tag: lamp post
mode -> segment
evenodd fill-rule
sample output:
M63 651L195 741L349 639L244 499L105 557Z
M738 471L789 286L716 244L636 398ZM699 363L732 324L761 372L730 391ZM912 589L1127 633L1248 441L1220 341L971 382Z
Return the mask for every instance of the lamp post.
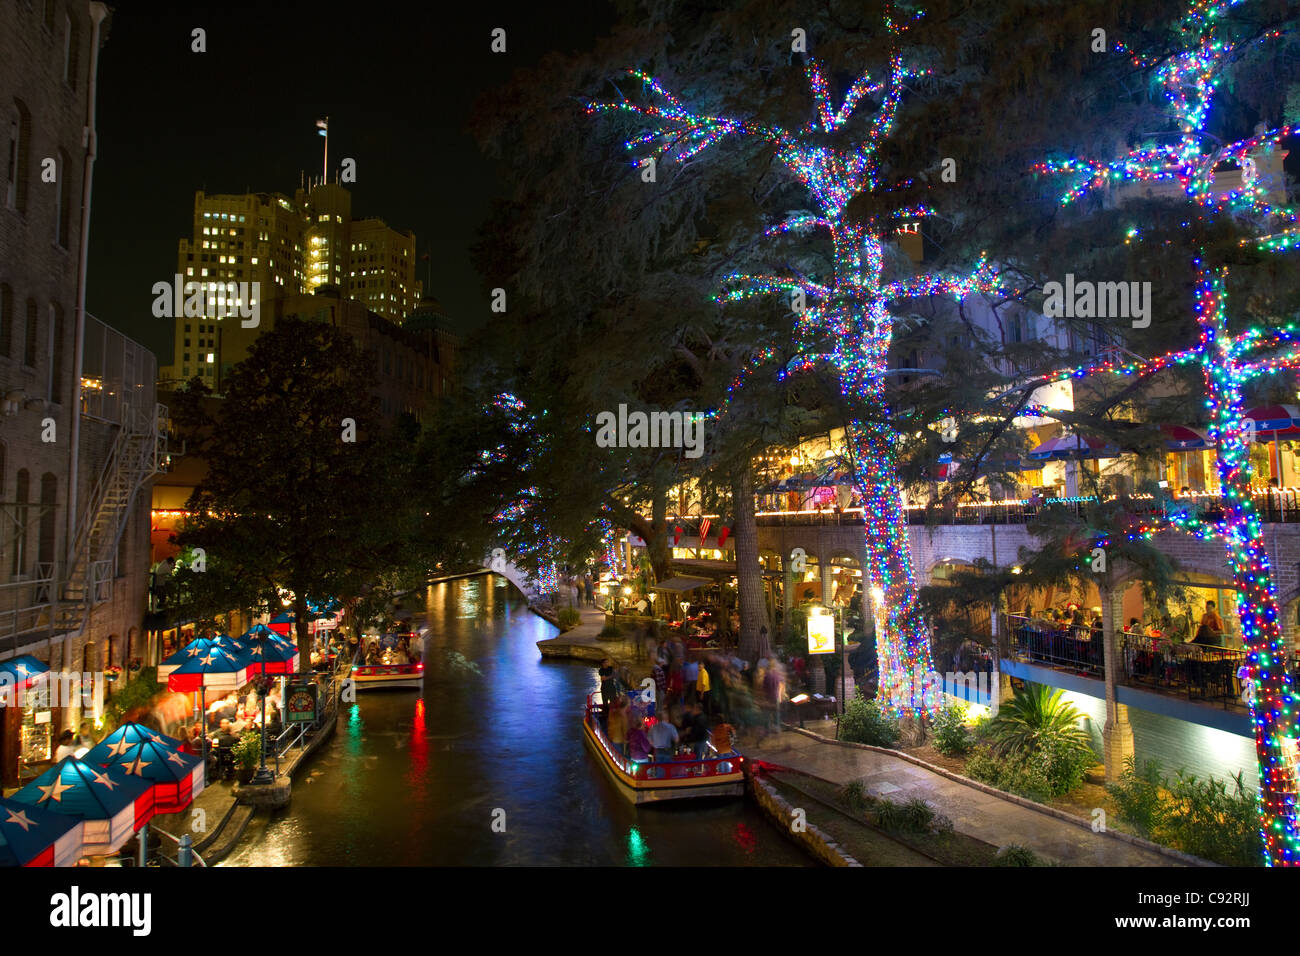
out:
M259 692L261 713L260 730L260 765L251 780L251 784L269 784L274 782L275 775L266 765L266 694L267 690L266 669L266 637L264 632L259 632L257 638L261 651L261 680L259 684Z

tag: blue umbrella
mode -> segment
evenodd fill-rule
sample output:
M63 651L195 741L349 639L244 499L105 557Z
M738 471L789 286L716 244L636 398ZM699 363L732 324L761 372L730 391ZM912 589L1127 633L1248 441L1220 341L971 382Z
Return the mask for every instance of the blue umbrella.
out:
M148 823L154 812L153 786L150 782L129 774L120 766L100 767L68 756L11 796L12 801L78 818L84 822L83 839L80 855L102 855L114 852L130 839L135 831Z
M84 823L76 817L43 809L8 799L0 798L0 866L71 866L81 857L84 840Z
M182 745L180 741L157 732L137 722L126 722L85 753L81 759L88 764L106 765L117 761L133 747L146 743L156 743L176 750Z

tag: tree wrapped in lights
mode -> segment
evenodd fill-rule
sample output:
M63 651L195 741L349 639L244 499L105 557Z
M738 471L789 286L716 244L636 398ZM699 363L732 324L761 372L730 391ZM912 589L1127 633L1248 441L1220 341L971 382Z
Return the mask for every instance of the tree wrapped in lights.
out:
M1198 248L1193 260L1198 343L1192 348L1171 352L1148 361L1096 363L1062 372L1056 380L1102 374L1144 376L1179 366L1201 367L1223 498L1223 517L1210 521L1186 510L1136 532L1147 536L1166 526L1224 542L1239 598L1238 607L1250 681L1257 690L1250 707L1259 765L1261 837L1268 865L1295 865L1300 859L1296 813L1296 702L1292 678L1286 667L1276 588L1269 567L1260 516L1251 496L1252 467L1248 455L1254 424L1243 418L1244 390L1263 375L1300 368L1300 331L1293 325L1230 331L1225 267L1210 264L1204 247ZM1136 67L1156 67L1153 74L1178 125L1177 141L1167 146L1146 144L1113 163L1074 159L1041 164L1036 171L1072 177L1061 204L1070 205L1095 189L1131 182L1177 182L1198 224L1213 214L1227 214L1246 225L1251 234L1239 244L1268 252L1289 248L1297 241L1295 210L1273 204L1263 183L1244 175L1241 189L1223 190L1214 183L1214 170L1227 161L1249 168L1259 151L1271 148L1292 131L1286 126L1226 145L1208 146L1204 128L1216 89L1243 47L1280 35L1275 29L1237 41L1224 37L1227 12L1244 0L1196 0L1178 24L1181 51L1158 59L1130 53Z
M992 291L997 283L983 263L973 275L961 278L926 274L889 281L885 277L884 246L900 224L931 214L930 207L916 204L861 218L846 214L856 196L902 191L911 181L885 181L879 148L891 136L907 79L922 75L904 65L900 41L906 29L887 11L883 21L891 48L884 76L860 75L836 107L824 67L809 57L805 73L816 110L804 127L794 130L694 112L644 72L629 71L642 85L646 101L592 102L587 112L614 112L634 117L649 127L625 144L631 151L651 146L656 156L682 163L730 136L760 142L806 189L815 211L790 217L767 230L767 235L826 230L833 248L832 273L824 284L799 275L729 275L715 299L725 303L775 293L789 300L795 313L802 358L786 371L824 366L837 376L843 394L857 406L872 409L871 422L857 417L847 428L855 483L863 499L866 527L868 593L875 595L880 673L879 700L893 714L915 714L936 706L922 678L931 670L929 634L917 605L917 592L896 463L897 434L889 425L885 386L892 331L891 302L928 296L962 297L977 290ZM870 117L858 123L861 106L877 104Z

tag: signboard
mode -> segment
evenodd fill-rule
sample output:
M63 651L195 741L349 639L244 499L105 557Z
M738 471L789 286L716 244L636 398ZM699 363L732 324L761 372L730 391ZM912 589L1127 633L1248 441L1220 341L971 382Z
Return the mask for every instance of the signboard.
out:
M306 723L316 721L318 716L318 685L313 681L294 681L287 684L284 694L284 723Z
M827 612L822 614L810 614L808 618L808 634L809 654L818 654L833 653L835 649L835 617Z

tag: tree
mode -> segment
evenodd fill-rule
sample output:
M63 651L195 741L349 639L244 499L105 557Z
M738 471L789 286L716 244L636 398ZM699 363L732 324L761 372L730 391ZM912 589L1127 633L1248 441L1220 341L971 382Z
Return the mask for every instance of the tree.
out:
M883 18L889 63L882 77L861 72L838 103L832 101L825 66L809 57L805 72L816 115L798 129L763 124L689 108L644 71L628 71L642 89L642 98L589 103L591 112L617 112L638 118L648 128L627 142L629 149L654 145L653 155L637 161L638 168L653 168L661 157L683 163L730 136L757 141L805 187L812 208L790 216L767 230L767 235L826 230L833 248L831 276L821 282L800 274L732 274L718 298L729 301L776 293L791 302L803 348L799 367L824 366L834 371L846 396L876 411L874 418L855 417L849 428L853 480L866 504L868 566L865 570L872 590L882 595L877 631L881 700L889 712L913 714L933 708L922 677L930 671L929 636L919 610L895 453L897 434L888 424L885 379L893 327L891 303L937 295L961 297L978 289L997 289L995 277L981 265L971 277L955 278L930 274L886 277L885 241L901 221L921 218L933 212L926 203L904 204L888 194L911 185L881 162L882 145L892 134L905 83L921 74L904 65L900 42L907 26L895 20L893 4L887 4ZM869 121L853 123L863 103L877 103Z
M279 608L282 590L291 591L301 661L310 654L308 601L355 594L380 574L419 561L410 534L419 527L410 492L410 441L398 428L384 428L371 390L375 375L372 359L341 329L319 323L284 318L252 344L247 358L230 373L225 397L214 410L205 406L203 385L197 378L176 402L175 419L209 469L188 502L189 517L176 540L184 547L201 547L232 584L227 607L247 605L251 596L270 609Z
M1132 54L1133 65L1149 71L1166 99L1175 126L1168 145L1150 141L1114 162L1072 159L1043 163L1040 171L1072 177L1064 205L1118 181L1176 182L1187 230L1176 248L1189 249L1194 283L1192 301L1199 342L1147 361L1098 363L1070 371L1072 377L1099 374L1148 375L1167 368L1200 366L1210 417L1210 433L1216 444L1224 516L1211 519L1186 509L1171 515L1168 524L1198 536L1223 539L1240 597L1238 607L1250 678L1259 690L1251 704L1261 784L1260 818L1265 858L1272 865L1300 864L1300 830L1296 819L1297 761L1296 697L1285 660L1275 585L1270 573L1260 517L1251 495L1250 424L1243 418L1245 390L1262 376L1300 367L1297 327L1269 321L1243 328L1229 312L1229 264L1251 263L1251 250L1267 253L1288 249L1297 242L1297 213L1278 202L1276 184L1255 181L1248 172L1260 156L1291 131L1284 127L1230 142L1206 134L1215 93L1232 63L1263 39L1277 35L1277 25L1234 19L1231 13L1244 0L1199 0L1186 9L1167 42L1151 53ZM1252 284L1241 289L1250 304L1264 304L1266 315L1286 303L1286 296L1268 296L1274 288ZM1214 175L1225 162L1242 168L1243 188L1225 192Z

